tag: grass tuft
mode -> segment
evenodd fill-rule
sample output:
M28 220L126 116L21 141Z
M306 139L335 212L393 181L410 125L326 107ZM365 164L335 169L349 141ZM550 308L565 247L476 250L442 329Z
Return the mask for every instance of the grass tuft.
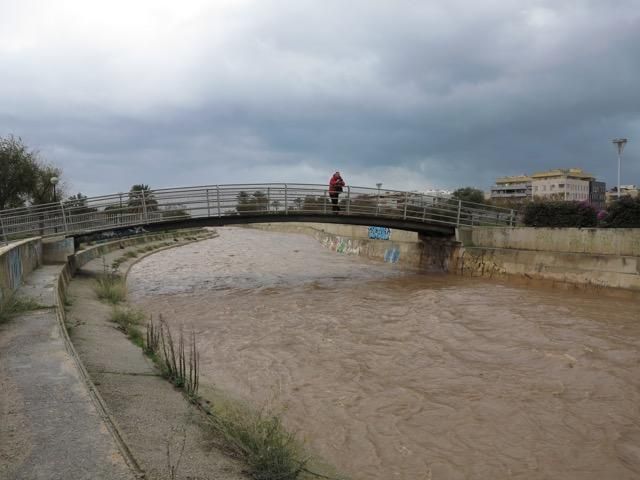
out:
M47 308L30 299L19 298L14 295L5 300L0 303L0 324L8 321L12 318L24 312L46 308Z
M95 290L99 299L115 305L125 300L126 296L126 285L124 279L115 274L102 274L96 281Z
M294 434L286 431L282 423L280 415L267 410L254 411L234 405L227 404L213 409L209 418L212 426L223 438L227 447L244 460L249 467L252 478L259 480L296 480L306 469L308 459L303 454Z
M128 336L133 343L141 347L144 347L144 342L143 335L139 327L144 322L145 314L138 310L115 308L111 314L110 320L118 325L121 330Z

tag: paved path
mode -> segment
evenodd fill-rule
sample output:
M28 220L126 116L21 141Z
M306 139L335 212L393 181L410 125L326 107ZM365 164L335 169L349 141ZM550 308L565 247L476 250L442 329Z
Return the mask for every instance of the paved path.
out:
M25 313L0 326L0 480L45 480L57 479L72 480L97 479L130 480L135 478L109 429L105 420L67 347L56 316L54 295L56 278L62 265L43 266L31 274L17 294L33 298L45 308Z
M80 269L76 278L70 283L68 291L73 301L68 314L72 341L89 373L117 424L128 447L149 480L169 480L169 465L178 467L174 477L179 480L248 480L242 472L244 466L224 454L216 446L220 440L212 434L205 417L187 401L182 393L161 377L158 370L138 346L134 345L109 319L113 307L98 300L93 289L94 277L103 272L105 261L108 266L117 258L145 244L114 251L89 262ZM135 260L131 259L120 265L120 271L125 272ZM166 245L166 241L155 242L155 246ZM177 240L173 245L180 245L187 242ZM128 308L123 304L118 308Z

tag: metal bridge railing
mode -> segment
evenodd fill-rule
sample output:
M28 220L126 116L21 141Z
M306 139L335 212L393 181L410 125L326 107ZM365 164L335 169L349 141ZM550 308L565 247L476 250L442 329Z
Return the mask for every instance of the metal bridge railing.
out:
M257 184L211 185L138 191L54 203L0 211L0 236L5 242L23 237L80 234L103 230L138 226L190 218L200 218L245 215L264 215L267 222L270 215L333 215L333 205L326 185L270 183L272 184ZM420 193L348 186L339 195L338 204L341 215L371 217L374 224L376 218L396 219L438 225L461 226L513 226L517 220L513 210Z

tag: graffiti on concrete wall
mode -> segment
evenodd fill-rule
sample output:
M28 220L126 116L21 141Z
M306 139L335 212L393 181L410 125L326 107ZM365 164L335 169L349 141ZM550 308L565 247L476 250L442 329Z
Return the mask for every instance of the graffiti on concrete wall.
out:
M334 236L322 239L321 243L327 248L338 253L344 254L355 255L360 255L360 246L358 241L351 239L347 239L340 237L332 237Z
M8 280L8 285L11 290L17 289L20 285L22 278L23 271L22 266L22 261L19 249L10 250L7 254Z
M384 227L370 226L368 229L368 237L371 239L388 240L390 239L391 231L389 228Z
M394 247L389 248L385 251L384 260L385 262L392 263L397 263L399 260L400 256L400 252L399 248L394 246Z

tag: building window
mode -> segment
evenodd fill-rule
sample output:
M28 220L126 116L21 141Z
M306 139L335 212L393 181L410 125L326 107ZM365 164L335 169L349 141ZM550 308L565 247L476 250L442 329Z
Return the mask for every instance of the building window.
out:
M565 187L565 184L558 184L558 187L562 189L563 188Z

